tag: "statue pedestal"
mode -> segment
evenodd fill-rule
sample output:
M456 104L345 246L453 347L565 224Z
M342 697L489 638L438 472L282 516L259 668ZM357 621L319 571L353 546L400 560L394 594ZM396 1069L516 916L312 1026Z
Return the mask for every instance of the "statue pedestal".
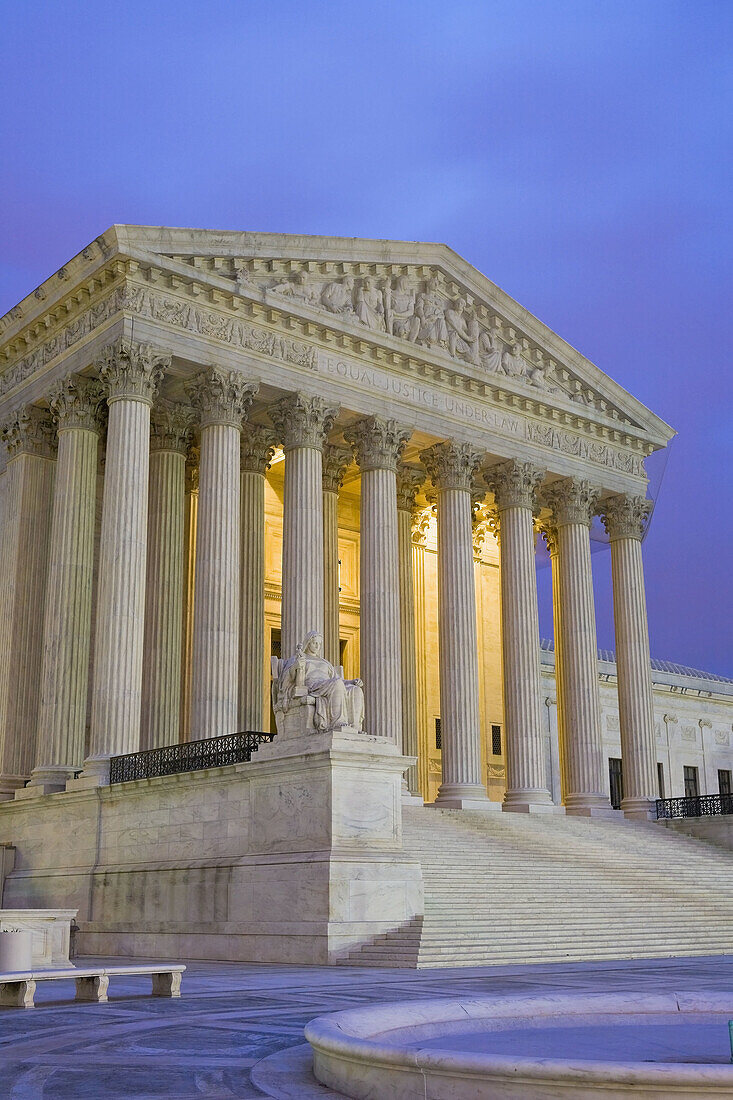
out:
M258 886L254 896L254 921L292 922L303 930L307 925L320 942L320 962L334 962L352 948L423 913L420 863L405 860L402 853L402 775L415 759L403 756L392 742L345 728L339 731L307 734L290 738L278 737L258 750L250 765L250 859L256 854Z

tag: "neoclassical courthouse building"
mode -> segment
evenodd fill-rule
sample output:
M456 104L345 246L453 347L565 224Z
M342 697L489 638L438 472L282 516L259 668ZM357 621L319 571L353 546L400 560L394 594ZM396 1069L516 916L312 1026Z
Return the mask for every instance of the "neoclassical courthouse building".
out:
M641 544L650 513L644 458L670 441L673 430L448 247L429 244L115 225L0 319L2 622L0 646L0 844L5 845L3 905L76 907L83 950L311 962L353 957L410 964L602 954L606 934L581 925L587 890L617 898L619 877L633 865L646 889L622 891L647 933L626 938L622 954L715 948L718 925L709 914L700 940L694 886L721 875L720 851L655 823L657 798L731 793L733 681L650 659ZM611 544L616 654L597 652L589 530L600 520ZM521 900L510 875L524 868L538 891L562 900L546 929L519 936ZM535 553L546 542L552 570L555 647L539 638ZM673 936L642 908L662 866L678 886ZM440 923L447 915L476 950L462 953ZM486 901L492 896L507 916L504 927ZM363 725L351 704L363 696Z

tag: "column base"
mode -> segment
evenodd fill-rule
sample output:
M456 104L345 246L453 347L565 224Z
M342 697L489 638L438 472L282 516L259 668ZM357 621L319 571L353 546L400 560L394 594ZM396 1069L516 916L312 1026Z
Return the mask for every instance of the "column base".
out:
M435 801L432 805L438 809L463 809L478 810L484 812L500 812L501 804L490 800L484 787L478 784L442 784Z
M109 785L110 766L111 754L109 755L99 755L85 759L82 772L75 778L67 780L65 790L74 791Z
M17 790L23 789L28 776L22 776L7 774L0 774L0 802L5 801L9 801L13 799Z
M528 789L507 790L501 807L503 812L539 814L565 814L565 807L554 804L548 791L544 789Z
M65 791L67 782L75 777L75 770L64 766L48 766L36 768L32 771L30 780L27 786L15 792L15 800L28 799L45 795Z
M629 820L646 821L657 822L655 800L640 798L622 799L621 810L625 818Z
M588 817L621 821L625 820L621 810L615 810L606 796L595 793L571 795L565 800L565 811L568 816Z

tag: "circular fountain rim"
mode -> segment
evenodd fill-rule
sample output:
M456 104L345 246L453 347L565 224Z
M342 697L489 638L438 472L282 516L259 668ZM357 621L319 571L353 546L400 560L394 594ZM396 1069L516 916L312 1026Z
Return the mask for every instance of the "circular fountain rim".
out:
M647 994L628 993L568 993L539 996L481 996L394 1002L317 1017L306 1026L305 1035L313 1051L315 1076L331 1087L344 1091L352 1075L349 1068L358 1063L360 1080L372 1070L376 1074L400 1070L445 1077L504 1079L515 1087L521 1081L545 1087L550 1082L566 1086L569 1097L582 1085L615 1084L633 1094L633 1086L688 1089L691 1085L712 1092L725 1084L733 1097L733 1065L714 1063L681 1063L637 1061L608 1061L578 1058L535 1059L390 1045L383 1038L414 1028L462 1022L469 1029L482 1021L538 1018L619 1016L720 1014L733 1017L733 995L691 992Z

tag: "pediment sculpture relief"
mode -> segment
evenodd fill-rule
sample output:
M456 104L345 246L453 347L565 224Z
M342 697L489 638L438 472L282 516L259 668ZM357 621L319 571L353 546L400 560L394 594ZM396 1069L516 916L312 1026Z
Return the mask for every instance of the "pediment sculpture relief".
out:
M331 280L302 270L262 286L268 292L362 325L376 332L383 332L428 349L440 349L456 359L495 375L517 380L550 394L561 394L573 401L588 405L596 404L596 396L567 372L514 336L505 337L496 325L491 325L480 319L478 310L468 295L456 295L454 285L449 289L435 273L422 280L404 275L386 278L369 275L356 278L346 274ZM246 285L238 274L240 285Z
M302 642L297 645L295 654L286 659L272 658L272 699L278 735L290 737L321 732L364 732L364 698L361 680L344 680L343 668L334 666L322 656L323 639L318 631L310 631Z

